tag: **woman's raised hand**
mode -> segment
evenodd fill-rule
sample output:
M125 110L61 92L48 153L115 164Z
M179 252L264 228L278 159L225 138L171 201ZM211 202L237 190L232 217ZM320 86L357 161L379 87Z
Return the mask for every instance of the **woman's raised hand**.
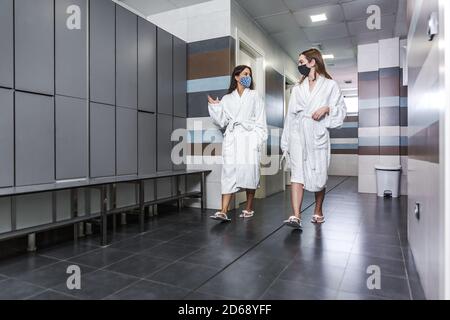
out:
M208 95L208 100L209 104L218 104L220 103L220 99L219 101L218 96L215 101L211 96Z

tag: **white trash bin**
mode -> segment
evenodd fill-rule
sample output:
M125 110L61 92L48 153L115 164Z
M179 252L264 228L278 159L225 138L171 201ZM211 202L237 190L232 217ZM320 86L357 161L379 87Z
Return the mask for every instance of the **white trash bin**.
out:
M375 166L376 173L377 187L377 195L380 197L387 197L398 198L400 193L400 182L402 166L384 166L378 165L380 166Z

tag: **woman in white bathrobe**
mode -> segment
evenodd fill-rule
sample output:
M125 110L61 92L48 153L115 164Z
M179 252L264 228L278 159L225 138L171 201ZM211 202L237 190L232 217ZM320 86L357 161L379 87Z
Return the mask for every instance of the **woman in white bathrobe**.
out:
M325 222L322 207L324 199L331 153L331 147L329 129L340 128L346 116L346 107L342 93L336 81L332 80L326 69L322 54L316 49L310 49L299 55L299 71L302 75L300 82L293 89L281 142L281 148L283 152L283 156L291 170L291 202L294 215L285 221L285 225L301 229L301 207L303 199L304 189L315 193L316 204L314 214L310 222L320 224Z
M246 209L242 211L241 218L249 218L254 215L253 202L256 191L259 187L260 179L260 163L262 147L268 137L265 108L263 100L254 89L251 67L246 66L237 66L232 73L228 94L221 99L214 100L208 95L208 107L211 118L221 129L225 129L224 138L222 146L222 156L223 160L221 181L222 195L222 209L210 218L222 221L230 221L227 214L232 195L246 189L247 199Z

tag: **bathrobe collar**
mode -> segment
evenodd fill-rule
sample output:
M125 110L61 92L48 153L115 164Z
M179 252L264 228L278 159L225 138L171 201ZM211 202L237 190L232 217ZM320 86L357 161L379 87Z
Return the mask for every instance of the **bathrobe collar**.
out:
M309 81L306 81L305 90L307 91L308 103L315 97L320 90L323 85L325 81L325 79L323 76L319 75L317 79L317 83L316 83L314 88L312 92L310 92L310 88ZM305 80L307 80L306 78Z

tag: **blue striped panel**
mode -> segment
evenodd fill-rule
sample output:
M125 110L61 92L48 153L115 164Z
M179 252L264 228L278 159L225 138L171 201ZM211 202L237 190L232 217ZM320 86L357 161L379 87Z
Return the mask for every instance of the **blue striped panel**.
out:
M205 78L201 79L191 80L187 81L187 92L190 93L210 91L223 90L227 89L229 86L230 76L223 76L221 77Z
M210 129L208 130L193 130L189 131L188 137L187 140L188 143L222 143L223 141L223 136L221 131L219 130Z
M359 102L359 109L378 109L379 107L379 99L360 99Z
M408 98L406 97L401 97L400 100L400 107L408 107Z
M344 122L344 125L343 123L342 128L357 128L359 127L359 123L357 122Z
M380 107L384 108L387 107L398 107L400 103L400 97L398 96L394 97L381 97L380 100Z
M381 136L380 139L380 146L399 146L400 144L400 137L398 136L391 137L387 136Z
M331 147L331 149L338 150L344 150L349 149L354 150L358 150L359 146L358 144L332 144Z
M380 138L378 137L359 137L359 146L379 146L380 142Z

